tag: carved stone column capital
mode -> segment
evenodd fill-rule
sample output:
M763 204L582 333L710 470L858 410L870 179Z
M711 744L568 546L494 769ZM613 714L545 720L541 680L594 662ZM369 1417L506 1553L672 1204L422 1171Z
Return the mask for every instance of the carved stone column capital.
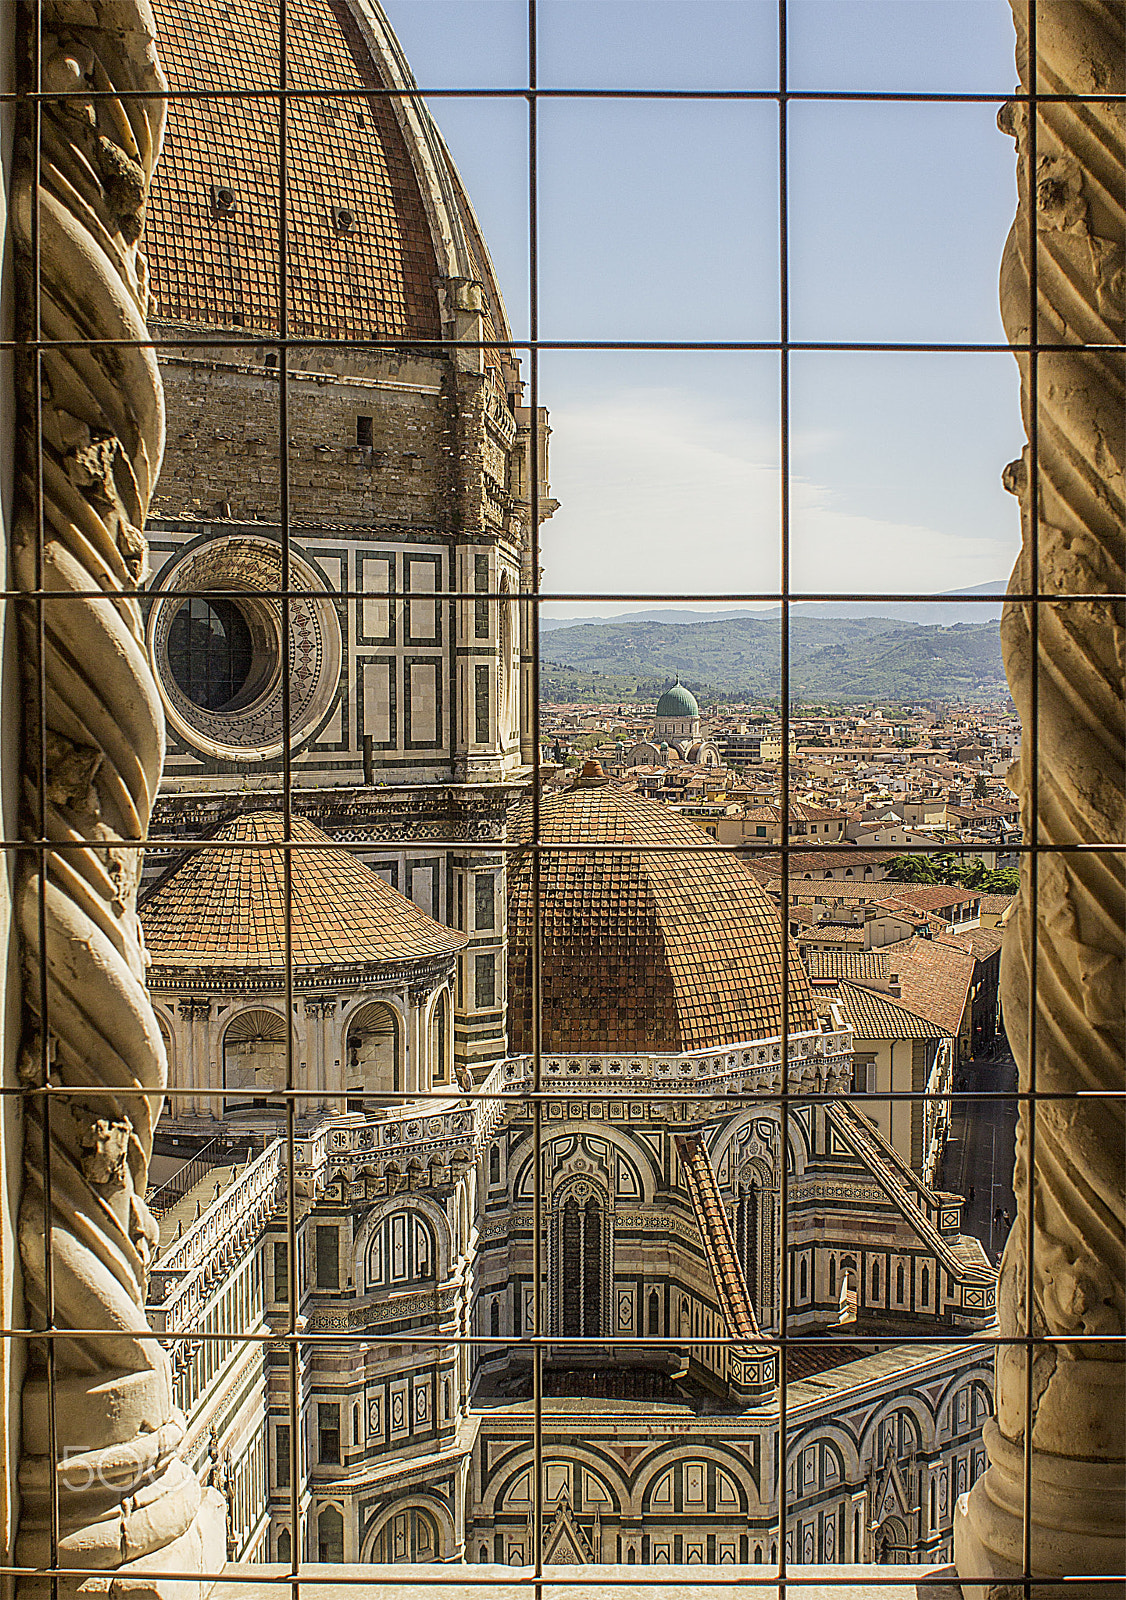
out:
M973 1598L1000 1591L1024 1568L1025 1437L1031 1438L1031 1572L1046 1579L1117 1573L1126 1569L1126 1492L1121 1435L1126 1408L1124 1184L1124 851L1094 854L1047 853L1024 863L1020 898L1002 947L1002 989L1006 1027L1018 1063L1021 1089L1064 1095L1107 1090L1118 1099L1046 1099L1020 1111L1014 1184L1018 1213L1003 1258L999 1288L1000 1333L1018 1339L1031 1331L1050 1341L1033 1349L1030 1417L1026 1346L1000 1346L996 1364L996 1419L984 1431L990 1467L960 1504L955 1528L957 1565ZM1001 621L1006 670L1026 735L1017 778L1025 837L1050 847L1085 843L1122 847L1126 834L1123 691L1126 627L1120 595L1124 587L1124 176L1122 104L1061 101L1039 105L1034 131L1026 102L1011 103L998 121L1017 141L1019 211L1002 262L1000 301L1011 342L1041 344L1098 346L1019 355L1025 428L1037 438L1037 492L1030 481L1030 450L1006 470L1005 483L1020 499L1024 541L1009 591L1062 597L1040 605L1034 633L1031 605L1010 600ZM1121 0L1037 0L1036 62L1029 61L1028 0L1013 0L1021 89L1056 95L1122 94L1126 86L1126 7ZM1035 1060L1031 1061L1031 983L1035 953ZM1067 1594L1102 1595L1106 1586L1068 1583ZM1037 304L1033 318L1031 253L1035 249ZM1027 1260L1031 1204L1032 1261Z
M163 714L149 666L135 588L146 570L144 520L163 449L163 394L146 327L146 266L137 244L164 126L164 88L148 0L42 0L42 37L37 6L19 5L21 71L28 90L38 45L43 89L67 97L41 101L38 151L32 101L24 104L17 127L13 203L20 339L54 341L37 356L25 342L17 352L18 451L12 563L21 631L23 738L21 838L45 846L24 851L16 890L23 973L22 1081L51 1094L28 1094L19 1239L30 1329L82 1330L82 1337L32 1341L24 1386L18 1562L62 1573L60 1595L82 1583L65 1569L112 1569L115 1594L159 1595L158 1571L219 1571L223 1558L221 1510L179 1458L184 1423L173 1404L169 1361L146 1321L144 1286L159 1231L142 1198L167 1069L160 1031L145 985L145 953L136 912L141 850L164 759ZM39 268L37 328L32 237L37 213ZM22 1580L27 1589L46 1590L48 1578ZM52 592L50 604L29 597L38 587Z

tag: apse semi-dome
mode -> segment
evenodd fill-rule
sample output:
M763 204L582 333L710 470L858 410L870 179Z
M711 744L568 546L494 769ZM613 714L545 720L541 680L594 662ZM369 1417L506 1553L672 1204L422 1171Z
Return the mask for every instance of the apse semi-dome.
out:
M683 685L677 676L676 683L662 694L657 703L655 716L660 719L698 719L700 715L699 705L692 693Z
M285 236L289 335L323 338L440 339L451 314L442 280L476 280L485 288L487 337L509 337L504 309L481 233L448 152L416 88L390 24L376 0L291 0L285 11L288 99L285 135ZM202 99L171 98L161 160L148 201L145 234L152 298L150 313L158 321L279 333L280 138L279 56L277 0L153 0L161 59L173 91L201 91ZM324 99L300 91L329 90Z
M633 1052L679 1053L777 1036L782 1028L782 928L779 910L741 863L692 824L658 803L613 788L597 773L540 800L539 890L542 932L542 1047L550 1054ZM515 812L509 838L517 845L509 869L509 1047L518 1054L532 1049L533 878L532 809L526 804ZM804 1031L817 1026L808 981L792 944L788 940L790 1031ZM602 846L594 851L551 846Z
M156 982L163 968L190 969L198 974L223 968L240 974L285 973L286 875L281 845L286 838L284 817L278 813L252 813L224 825L158 882L141 907L140 916ZM467 943L464 937L434 920L307 820L293 817L290 837L299 847L290 851L290 950L295 974L402 968L429 962L444 964Z

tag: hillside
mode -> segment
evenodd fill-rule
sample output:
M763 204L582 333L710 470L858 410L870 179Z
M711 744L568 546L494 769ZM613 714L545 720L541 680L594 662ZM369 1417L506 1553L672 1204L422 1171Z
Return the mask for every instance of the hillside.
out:
M554 629L540 636L542 693L551 700L648 699L676 673L703 698L776 699L779 693L781 646L778 620L735 617L695 624L624 620ZM797 617L792 618L790 630L791 685L793 697L838 702L867 699L991 699L1006 691L997 622L939 627L907 624L892 618Z

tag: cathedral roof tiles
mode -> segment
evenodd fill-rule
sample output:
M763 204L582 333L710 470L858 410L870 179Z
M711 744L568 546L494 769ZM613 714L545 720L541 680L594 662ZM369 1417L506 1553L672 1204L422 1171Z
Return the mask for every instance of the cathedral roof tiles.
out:
M139 911L149 952L155 968L177 967L285 970L285 821L279 813L257 813L228 822L157 883ZM290 850L290 946L295 969L399 963L452 955L466 943L464 937L436 922L347 851L334 847L327 835L304 819L293 817L291 838L298 846L322 846Z
M739 860L666 807L591 778L540 799L540 851L532 852L532 806L524 805L515 814L509 838L520 847L511 861L509 883L510 1040L513 1051L529 1050L532 1041L533 883L537 853L542 944L542 1047L551 1053L633 1051L679 1053L779 1035L781 1028L782 927L779 911ZM796 1032L816 1026L808 980L789 942L790 1028Z

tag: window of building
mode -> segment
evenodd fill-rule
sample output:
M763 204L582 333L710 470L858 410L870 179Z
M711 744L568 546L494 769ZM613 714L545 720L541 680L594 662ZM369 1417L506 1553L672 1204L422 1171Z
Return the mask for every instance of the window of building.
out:
M495 957L491 954L481 954L474 957L474 1003L477 1009L487 1009L495 1006L497 1002L496 987L496 970Z
M429 1224L417 1214L405 1211L392 1213L377 1223L370 1237L367 1249L367 1283L373 1288L425 1281L434 1276L435 1266L433 1237Z
M318 1421L318 1461L322 1464L340 1464L340 1408L338 1403L319 1402L317 1407Z
M356 443L359 448L371 448L373 444L373 416L360 414L356 419Z
M493 930L495 926L495 880L492 873L475 874L475 927L479 930Z
M274 1472L275 1486L280 1489L289 1487L291 1482L291 1461L290 1457L291 1443L290 1427L288 1423L275 1423L275 1445Z
M273 1300L280 1305L289 1300L289 1273L288 1269L289 1251L288 1242L274 1242L273 1249Z
M208 711L221 711L232 703L247 683L255 658L250 626L242 608L235 600L214 597L209 599L194 598L183 603L173 619L168 636L168 660L175 681L192 704Z
M600 1335L603 1325L602 1302L603 1268L602 1257L605 1233L605 1223L602 1208L596 1198L582 1199L573 1195L563 1202L557 1211L559 1320L560 1332L566 1337L586 1337Z
M340 1247L340 1235L337 1226L318 1224L315 1229L316 1271L317 1289L337 1291L340 1286L339 1259Z

